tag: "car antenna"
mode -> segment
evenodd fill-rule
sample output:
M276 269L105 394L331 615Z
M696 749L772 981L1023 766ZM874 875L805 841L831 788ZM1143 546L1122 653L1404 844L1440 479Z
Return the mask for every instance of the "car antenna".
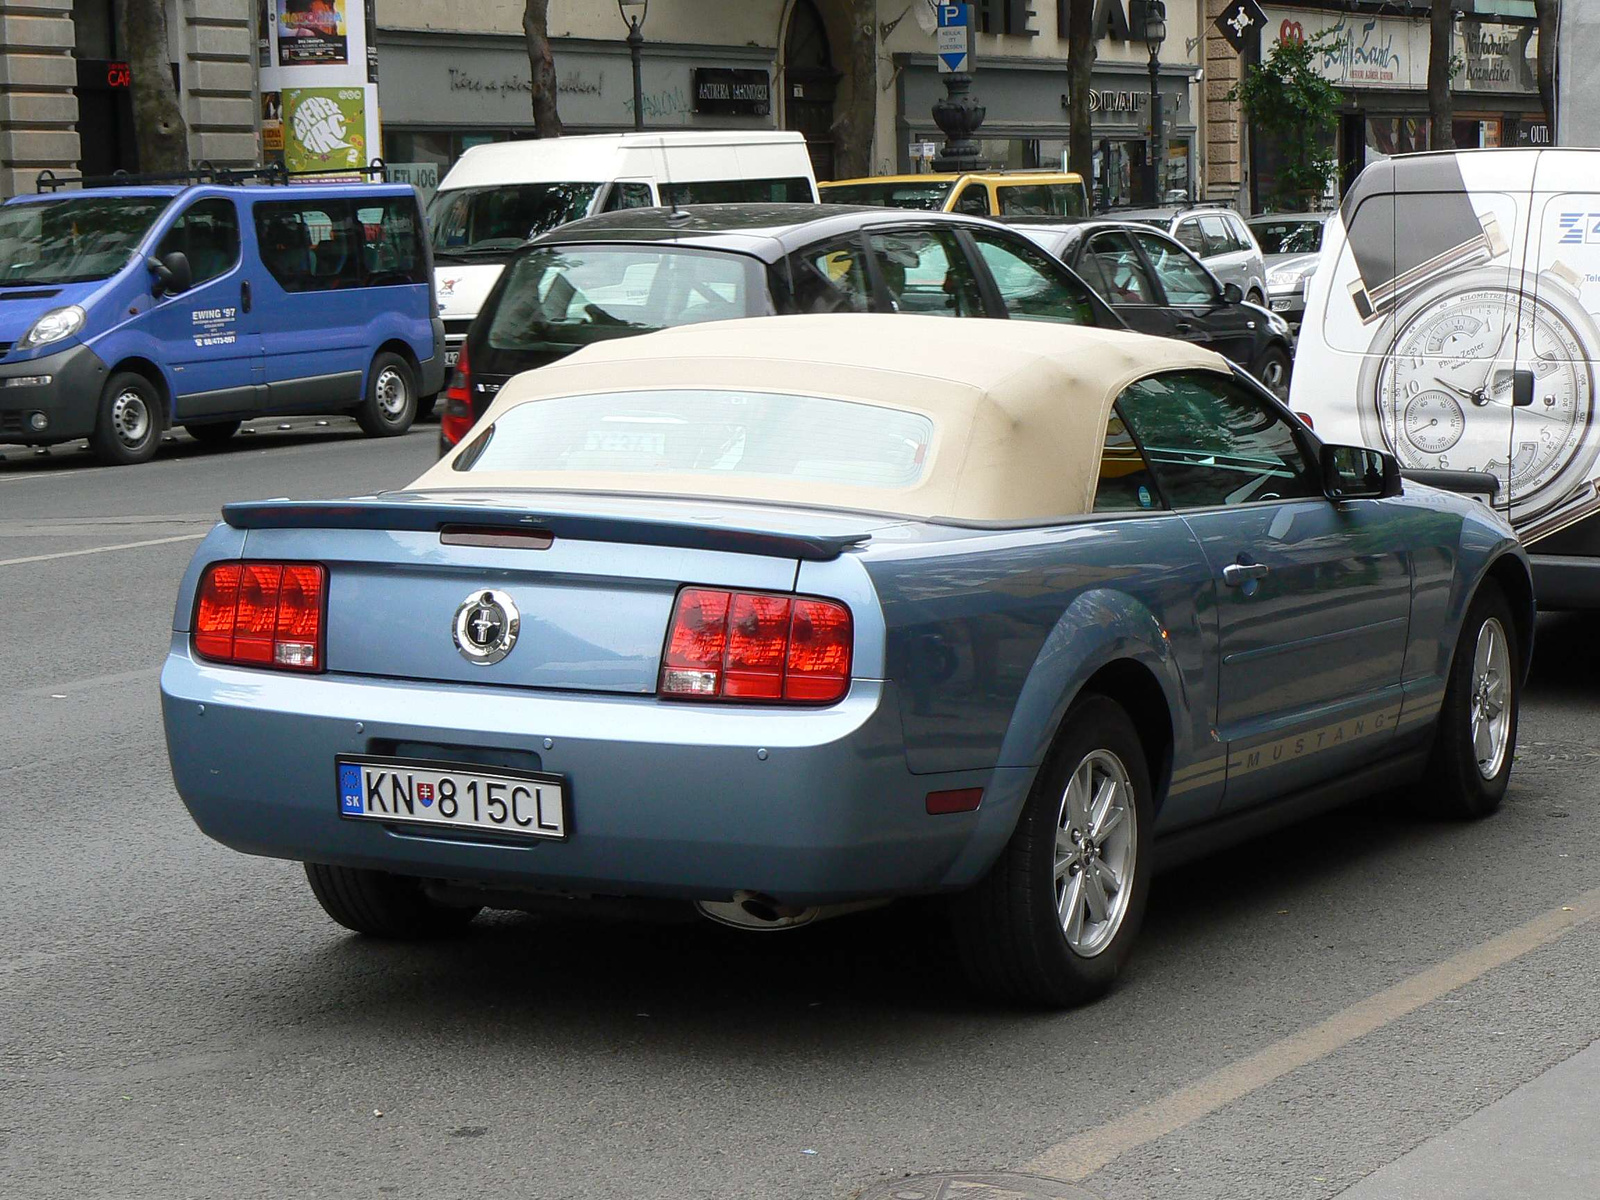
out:
M691 219L692 215L679 204L676 191L672 184L669 157L665 152L665 137L658 137L658 146L661 156L662 174L666 184L666 189L671 210L667 218L670 223L680 224Z

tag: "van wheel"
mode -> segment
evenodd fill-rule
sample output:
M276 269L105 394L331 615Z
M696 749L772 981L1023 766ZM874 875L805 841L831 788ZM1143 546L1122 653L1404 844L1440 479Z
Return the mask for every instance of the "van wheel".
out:
M368 436L379 437L396 436L407 432L416 417L418 400L415 376L405 359L391 352L381 352L374 359L368 374L367 395L355 414L360 427Z
M236 420L201 424L185 425L184 430L199 443L208 446L219 446L228 442L240 428L241 422Z
M952 898L951 911L958 952L972 984L980 990L1032 1005L1062 1006L1086 1002L1109 989L1129 954L1143 916L1149 884L1153 804L1145 752L1133 722L1121 706L1104 696L1090 695L1076 702L1066 717L1062 735L1024 807L1014 833L987 875L973 889Z
M158 391L143 375L128 370L111 375L103 391L94 432L89 439L91 450L100 461L109 465L131 465L147 461L155 455L161 436L161 402Z

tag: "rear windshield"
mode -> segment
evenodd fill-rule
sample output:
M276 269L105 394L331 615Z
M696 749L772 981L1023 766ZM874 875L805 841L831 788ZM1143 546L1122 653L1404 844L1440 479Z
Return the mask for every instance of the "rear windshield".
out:
M428 221L435 258L444 260L503 259L529 239L586 215L601 185L597 183L552 183L548 182L450 190L437 193L429 206Z
M98 195L0 206L0 286L86 282L108 278L124 267L154 223L171 202L169 197L121 197Z
M1003 184L996 186L1001 215L1023 215L1081 217L1088 215L1083 186L1073 183L1054 183Z
M483 449L459 458L454 467L470 471L601 472L640 476L640 489L649 490L649 476L747 477L793 481L826 481L861 487L899 489L914 486L923 474L935 426L925 415L864 403L790 393L676 389L617 392L531 401L509 409L495 420Z
M1251 222L1250 226L1264 254L1286 254L1315 253L1320 250L1324 224L1320 221L1267 220Z
M621 245L617 246L537 246L516 259L508 269L485 336L494 351L563 353L594 342L682 325L765 314L770 310L763 273L755 260L738 254Z
M941 212L949 196L952 182L945 181L925 183L908 182L892 183L867 183L831 186L820 189L822 201L830 203L900 208Z

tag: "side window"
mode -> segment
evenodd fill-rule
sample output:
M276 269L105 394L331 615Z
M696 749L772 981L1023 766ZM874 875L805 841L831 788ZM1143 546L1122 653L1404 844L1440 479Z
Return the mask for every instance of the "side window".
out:
M361 285L362 236L354 221L350 202L339 200L257 202L254 206L254 218L263 264L285 291L298 292L356 287Z
M983 229L972 229L971 233L985 262L993 276L1009 316L1015 319L1049 321L1088 325L1096 324L1094 308L1086 288L1062 269L1045 253L1019 237L1011 238Z
M990 206L987 186L981 183L969 183L961 192L951 211L970 215L985 216L990 215Z
M929 229L871 233L868 241L885 281L894 312L961 317L980 317L985 315L975 274L952 234Z
M1194 218L1189 218L1181 221L1173 235L1179 243L1194 253L1201 256L1206 254L1205 246L1198 219Z
M798 203L810 203L813 199L810 182L804 177L719 180L682 182L661 185L662 204Z
M862 252L855 237L808 248L793 255L795 300L796 310L802 313L866 312L871 310L871 289Z
M1217 291L1212 276L1200 263L1179 247L1154 234L1138 233L1137 238L1161 283L1170 305L1211 305L1217 301Z
M422 248L421 222L415 201L396 198L356 209L356 222L362 241L362 267L365 286L389 286L407 284L426 284L428 280Z
M1147 463L1118 409L1114 407L1109 419L1100 463L1099 478L1094 503L1094 512L1144 511L1161 508L1161 502Z
M1226 221L1236 249L1242 252L1250 252L1256 249L1252 237L1244 223L1237 215L1229 214Z
M1199 219L1203 248L1202 257L1211 257L1235 252L1235 246L1226 221L1219 215L1209 215Z
M618 182L613 185L603 210L609 212L652 206L653 202L649 185L641 182Z
M240 251L240 235L236 208L233 200L214 198L197 201L187 209L163 238L157 249L157 257L181 251L189 261L193 284L197 286L225 274L238 263Z
M1107 287L1101 294L1112 305L1148 305L1157 303L1156 294L1144 265L1126 233L1117 231L1097 234L1092 241L1084 260L1093 259Z
M1206 507L1321 496L1322 490L1287 419L1272 406L1229 377L1208 372L1189 371L1153 376L1130 385L1117 400L1117 408L1142 447L1165 497L1176 508Z

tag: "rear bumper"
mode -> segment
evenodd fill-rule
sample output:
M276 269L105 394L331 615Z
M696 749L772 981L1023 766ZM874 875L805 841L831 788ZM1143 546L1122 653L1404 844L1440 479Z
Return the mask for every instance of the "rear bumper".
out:
M45 445L92 435L109 368L88 345L80 344L40 358L0 365L0 442ZM35 428L35 417L42 414L46 424L43 430ZM47 378L47 383L32 381Z
M1032 774L1019 769L912 776L906 766L892 684L861 680L842 703L825 709L784 711L675 704L654 699L434 685L331 675L308 677L208 666L192 660L179 633L161 677L163 715L174 779L183 802L206 835L245 853L523 889L591 894L717 899L747 888L799 905L924 893L970 885L982 875L1011 832ZM355 753L418 757L458 756L464 751L564 776L569 795L569 841L508 845L340 817L334 756ZM929 817L924 806L928 791L984 786L979 812Z

